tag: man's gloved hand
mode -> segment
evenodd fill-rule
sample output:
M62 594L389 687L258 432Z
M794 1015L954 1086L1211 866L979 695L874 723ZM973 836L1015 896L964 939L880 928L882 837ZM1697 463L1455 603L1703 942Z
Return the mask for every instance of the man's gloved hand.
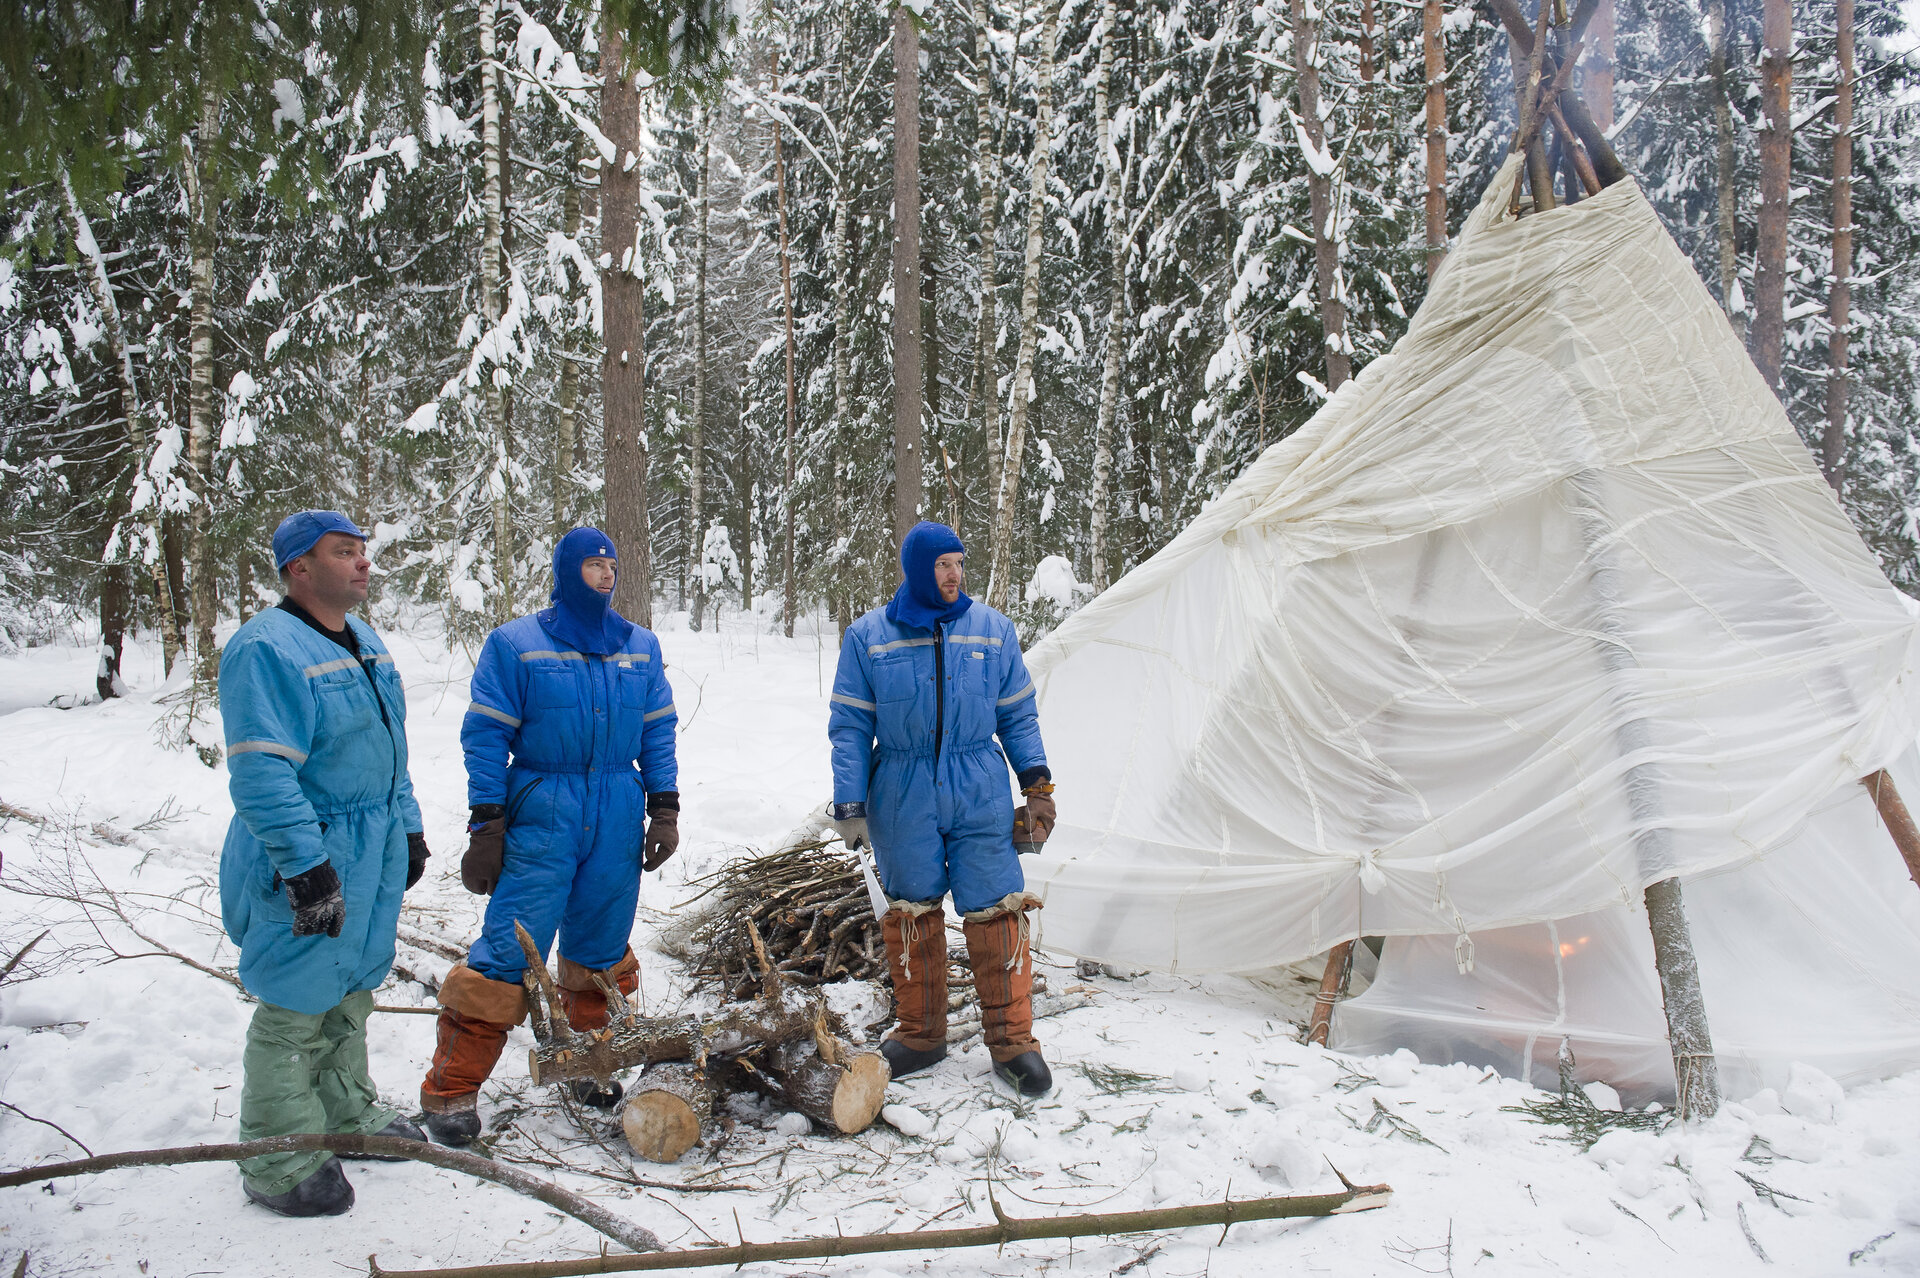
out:
M461 876L464 887L472 894L490 895L502 874L506 825L503 805L485 804L472 806L468 828L469 844L461 862Z
M849 852L856 852L865 847L871 847L865 802L832 804L829 810L829 818Z
M1039 844L1045 842L1056 822L1056 807L1052 795L1054 787L1050 780L1042 779L1023 789L1022 793L1028 802L1015 812L1013 841L1018 844Z
M407 836L408 854L408 870L404 888L411 889L424 873L425 863L431 854L426 843L423 832L409 832Z
M282 880L294 914L292 932L294 936L311 936L323 934L335 939L341 935L345 913L339 878L331 862L327 861L300 874Z
M678 809L661 807L650 811L648 824L645 832L642 868L647 871L657 870L676 853L679 844Z

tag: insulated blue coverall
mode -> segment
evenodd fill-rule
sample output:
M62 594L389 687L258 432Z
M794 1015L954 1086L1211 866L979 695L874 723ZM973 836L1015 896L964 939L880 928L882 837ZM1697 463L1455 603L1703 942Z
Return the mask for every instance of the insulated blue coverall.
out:
M1046 767L1033 688L1012 622L995 610L976 601L960 618L927 630L895 624L881 607L862 616L845 633L831 700L829 735L832 742L835 804L865 802L883 889L898 901L935 901L950 891L961 914L987 909L1024 888L1024 876L1012 844L1013 803L1007 768L1018 774Z
M606 970L622 959L627 948L637 902L648 793L676 790L675 734L678 721L656 636L634 624L621 651L603 655L574 651L548 631L537 616L526 616L495 629L484 645L471 682L472 699L461 729L471 805L504 804L507 827L502 875L488 903L483 928L466 964L490 981L519 982L527 962L513 930L516 920L525 926L542 954L548 953L558 931L560 956L587 969Z

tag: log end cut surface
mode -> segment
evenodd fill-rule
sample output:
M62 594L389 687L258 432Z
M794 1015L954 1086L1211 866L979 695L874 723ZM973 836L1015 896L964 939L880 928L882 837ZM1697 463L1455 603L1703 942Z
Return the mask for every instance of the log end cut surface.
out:
M700 1135L700 1122L692 1107L683 1099L665 1090L638 1094L628 1102L623 1113L623 1125L628 1141L639 1156L654 1163L673 1163L698 1142Z
M853 1058L835 1091L832 1104L832 1123L841 1133L852 1134L865 1130L877 1117L883 1105L886 1088L890 1080L890 1071L883 1056L877 1053L863 1053Z

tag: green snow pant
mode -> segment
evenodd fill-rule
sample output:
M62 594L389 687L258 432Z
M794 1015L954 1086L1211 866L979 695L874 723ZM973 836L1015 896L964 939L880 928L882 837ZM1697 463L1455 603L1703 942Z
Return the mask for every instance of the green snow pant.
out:
M371 991L356 991L323 1014L304 1014L263 1002L257 1007L249 1027L243 1061L244 1080L240 1106L240 1140L245 1141L301 1133L368 1134L379 1131L399 1115L381 1103L368 1071L366 1022L374 1004ZM319 1151L263 1155L239 1164L248 1183L260 1193L282 1194L315 1172L332 1155Z

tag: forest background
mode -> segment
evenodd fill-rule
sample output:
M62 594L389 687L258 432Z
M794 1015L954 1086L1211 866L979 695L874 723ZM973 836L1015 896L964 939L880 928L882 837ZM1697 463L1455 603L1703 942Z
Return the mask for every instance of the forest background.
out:
M1431 0L974 0L577 3L555 0L304 8L263 0L132 6L27 0L0 16L0 630L9 644L42 642L83 614L101 627L100 695L114 695L123 636L146 627L207 686L219 627L276 599L269 534L295 508L338 507L374 532L376 611L432 607L463 637L544 603L552 540L577 522L600 523L621 545L621 610L641 622L682 609L695 629L738 607L770 627L817 609L844 624L893 590L897 535L917 514L953 524L975 550L968 586L1037 634L1161 547L1239 472L1403 333L1454 230L1502 162L1514 132L1514 63L1492 10ZM1585 35L1577 91L1750 347L1891 579L1920 590L1920 200L1915 67L1899 6L1884 0L1602 0Z

